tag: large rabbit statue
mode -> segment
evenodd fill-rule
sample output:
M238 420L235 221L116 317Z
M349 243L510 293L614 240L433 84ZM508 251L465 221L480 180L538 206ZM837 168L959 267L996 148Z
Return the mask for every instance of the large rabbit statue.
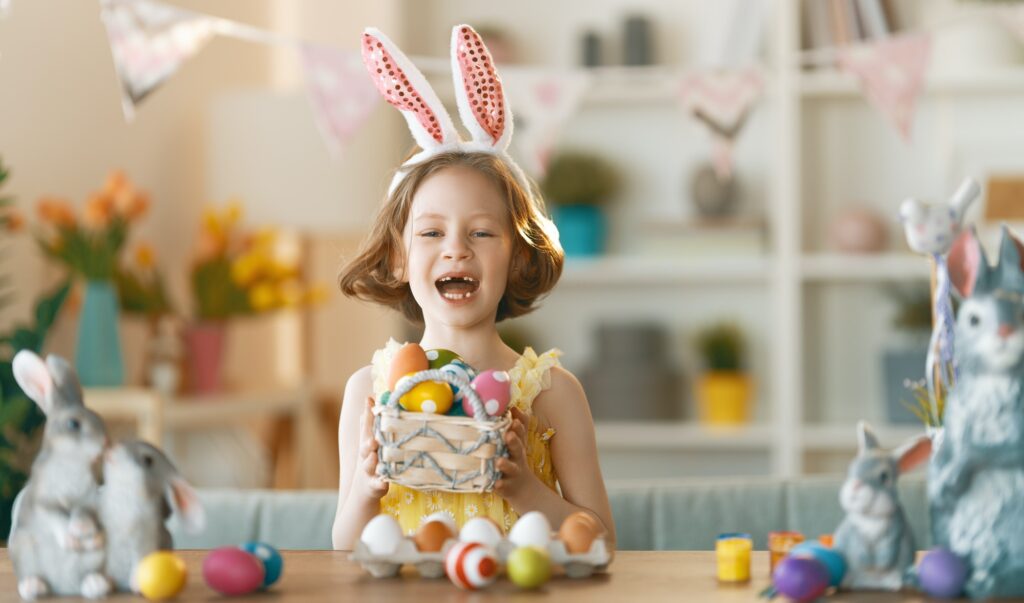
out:
M956 321L956 353L961 374L946 403L943 436L937 439L929 474L928 494L932 513L933 536L937 544L945 545L967 561L970 571L965 591L973 598L1024 596L1024 271L1024 245L1004 227L997 264L991 268L973 230L961 233L949 254L950 279L963 300Z
M842 584L844 588L870 590L900 590L904 585L907 570L913 565L916 548L914 538L898 497L897 482L900 474L927 460L931 449L931 440L925 435L913 439L891 452L882 449L874 433L866 423L860 422L858 426L859 447L858 454L850 464L847 478L840 491L840 502L846 516L835 532L834 548L845 556L848 568Z

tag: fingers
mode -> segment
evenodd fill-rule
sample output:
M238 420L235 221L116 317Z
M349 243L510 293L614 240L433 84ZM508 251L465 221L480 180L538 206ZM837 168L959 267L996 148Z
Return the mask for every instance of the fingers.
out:
M522 437L519 434L519 430L515 429L515 423L513 423L513 428L506 432L504 439L509 450L510 458L519 461L525 460L525 447L523 443L525 439L525 432Z
M508 459L502 458L496 462L495 466L502 474L504 478L512 478L517 476L521 473L520 465Z

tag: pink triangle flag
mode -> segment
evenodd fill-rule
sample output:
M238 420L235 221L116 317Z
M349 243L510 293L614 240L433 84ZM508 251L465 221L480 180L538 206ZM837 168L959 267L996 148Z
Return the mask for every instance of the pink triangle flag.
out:
M515 117L516 134L514 144L518 158L531 175L541 177L545 172L552 153L564 125L575 113L590 83L590 76L582 71L568 71L562 72L529 68L507 67L502 69L502 81Z
M116 70L121 81L123 107L126 119L134 119L134 107L178 70L182 63L197 53L216 32L217 19L183 10L162 3L145 0L102 0L102 19L106 27Z
M925 85L925 76L931 53L931 36L925 32L890 38L874 43L849 46L838 49L838 68L852 74L857 78L869 102L892 122L905 140L909 139L917 99Z
M333 155L338 156L351 138L365 122L381 98L373 82L368 76L360 53L303 44L300 50L305 73L307 93L319 128Z
M755 68L724 71L719 70L696 72L683 76L679 88L680 102L685 111L704 125L712 136L712 163L717 174L724 178L731 174L733 166L733 146L761 94L764 80Z

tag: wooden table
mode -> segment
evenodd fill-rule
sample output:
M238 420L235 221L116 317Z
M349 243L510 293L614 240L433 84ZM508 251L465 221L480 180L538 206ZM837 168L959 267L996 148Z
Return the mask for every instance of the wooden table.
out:
M189 569L189 580L178 601L242 601L285 603L292 601L357 601L361 603L408 601L423 603L439 601L515 600L529 601L546 596L561 602L623 602L690 601L701 603L759 602L758 594L767 584L768 557L764 552L754 552L752 583L739 586L720 586L715 579L714 552L619 552L606 574L578 580L556 576L539 592L520 591L504 577L486 590L470 593L459 590L446 579L429 580L418 577L413 568L404 568L401 576L393 579L374 579L349 559L349 553L328 551L285 551L283 577L269 592L235 599L223 598L206 586L201 577L201 567L206 551L181 551ZM827 597L828 602L922 602L930 599L917 594L843 593ZM6 550L0 550L0 603L20 601L16 591L16 581ZM114 600L145 600L120 594Z
M309 388L303 387L231 392L166 399L153 389L135 387L85 388L84 393L86 405L106 419L130 420L136 423L139 437L161 447L164 430L238 425L243 420L259 417L293 417L294 440L298 448L299 486L305 489L314 485L314 469L319 462L322 449L318 441L317 414L313 396Z

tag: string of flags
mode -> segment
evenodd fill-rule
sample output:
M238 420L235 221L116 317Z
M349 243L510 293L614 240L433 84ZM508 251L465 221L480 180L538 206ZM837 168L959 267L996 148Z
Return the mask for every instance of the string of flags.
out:
M102 20L106 28L115 69L121 85L123 112L129 122L142 102L175 74L184 63L199 53L214 36L228 36L255 42L292 47L298 52L305 76L306 90L314 118L331 152L340 154L381 100L365 71L359 51L318 46L217 17L176 7L157 0L99 0ZM921 30L881 39L827 49L838 69L855 77L868 101L895 127L904 139L909 139L917 100L923 90L932 49L931 32ZM507 66L502 69L504 83L517 116L517 151L529 172L541 176L564 125L574 115L594 79L593 71ZM733 148L761 98L765 83L759 68L702 69L674 75L680 109L709 132L713 165L720 178L731 174ZM1024 7L1004 14L1005 25L1024 42ZM427 71L447 72L448 61L419 57L416 62ZM9 17L13 0L0 0L0 18Z

